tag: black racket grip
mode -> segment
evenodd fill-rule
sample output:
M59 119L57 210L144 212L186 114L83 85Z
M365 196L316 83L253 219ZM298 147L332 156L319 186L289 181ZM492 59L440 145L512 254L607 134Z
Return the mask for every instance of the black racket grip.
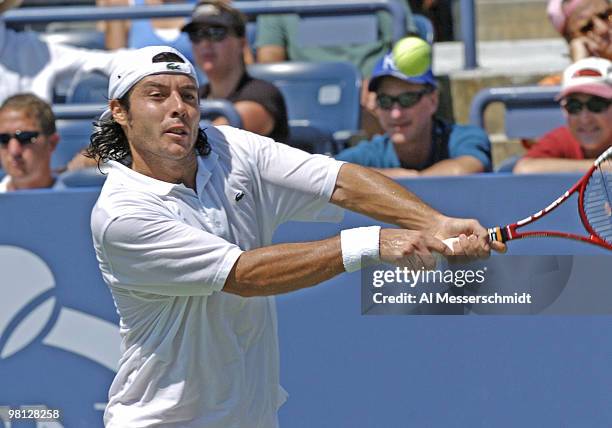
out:
M489 239L491 243L495 241L504 243L509 240L509 238L506 227L502 227L498 226L496 227L488 228Z

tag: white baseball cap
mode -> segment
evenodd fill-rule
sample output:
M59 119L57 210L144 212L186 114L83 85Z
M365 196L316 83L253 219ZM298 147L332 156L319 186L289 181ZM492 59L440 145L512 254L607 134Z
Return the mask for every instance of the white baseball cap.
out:
M159 74L183 74L191 77L198 87L198 81L196 72L194 67L184 55L174 48L167 46L149 46L135 50L128 50L117 54L118 56L113 62L113 67L110 75L108 91L108 100L121 98L134 86L141 80L147 76ZM154 58L161 53L170 53L175 54L181 58L183 62L168 62L164 61L160 62L154 62ZM100 120L110 119L111 113L109 108L100 116Z
M608 99L612 99L612 62L604 58L588 57L575 62L565 69L560 93L557 99L561 99L572 93L583 93L597 96Z
M121 56L114 61L114 66L111 72L108 91L108 99L116 99L120 98L124 95L136 84L145 77L156 74L184 74L191 77L198 84L196 72L193 66L186 57L177 50L171 47L165 46L148 46L140 49L127 51L117 54ZM162 53L174 53L181 58L184 62L153 62L154 57Z

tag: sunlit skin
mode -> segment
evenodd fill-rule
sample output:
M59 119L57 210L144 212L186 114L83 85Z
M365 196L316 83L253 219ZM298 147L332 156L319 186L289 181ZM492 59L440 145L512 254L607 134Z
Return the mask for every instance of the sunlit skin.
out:
M570 114L563 110L567 120L568 126L572 133L580 143L586 158L592 159L597 157L606 149L612 145L612 107L609 106L604 112L598 113L590 112L585 106L578 114ZM583 102L587 101L593 95L581 94L572 94L571 97Z
M41 133L32 144L22 145L13 137L7 146L0 145L0 159L5 172L12 177L8 186L9 190L51 187L53 180L50 167L50 159L59 139L58 135L45 136ZM14 134L17 130L42 132L38 120L21 110L4 109L0 113L0 133L7 133Z
M438 106L438 93L436 91L424 95L413 107L403 108L396 102L389 111L376 107L377 116L384 130L391 138L400 159L410 159L412 164L417 165L425 164L430 155L432 124L432 117ZM424 89L426 85L418 85L402 81L393 77L383 77L376 92L394 96L407 92L416 92Z
M198 133L200 116L197 88L195 81L185 74L159 74L146 77L134 86L129 97L130 105L129 112L125 111L117 100L112 100L110 104L114 119L122 126L129 142L133 160L132 169L145 175L167 182L182 183L195 190L195 176L197 169L196 153L194 148Z
M612 60L612 21L603 19L597 15L604 14L611 7L608 1L604 0L583 0L572 12L568 17L565 32L567 38L570 42L572 53L574 60L584 57L591 56L596 56L606 58ZM588 27L588 31L584 30Z

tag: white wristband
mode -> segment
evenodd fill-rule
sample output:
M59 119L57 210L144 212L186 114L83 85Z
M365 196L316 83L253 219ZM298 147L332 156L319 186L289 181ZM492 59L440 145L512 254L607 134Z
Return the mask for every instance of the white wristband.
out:
M362 268L362 257L366 257L374 261L380 261L379 245L380 235L380 226L372 226L370 227L363 227L350 229L341 231L341 247L344 267L347 272L353 272Z

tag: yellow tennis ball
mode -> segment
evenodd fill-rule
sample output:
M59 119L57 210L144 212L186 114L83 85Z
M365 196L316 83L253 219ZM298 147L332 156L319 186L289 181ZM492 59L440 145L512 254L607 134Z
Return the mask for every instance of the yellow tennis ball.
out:
M392 56L398 70L408 76L418 76L424 73L430 68L431 62L431 47L427 42L417 37L407 37L398 41L394 46L392 50Z

